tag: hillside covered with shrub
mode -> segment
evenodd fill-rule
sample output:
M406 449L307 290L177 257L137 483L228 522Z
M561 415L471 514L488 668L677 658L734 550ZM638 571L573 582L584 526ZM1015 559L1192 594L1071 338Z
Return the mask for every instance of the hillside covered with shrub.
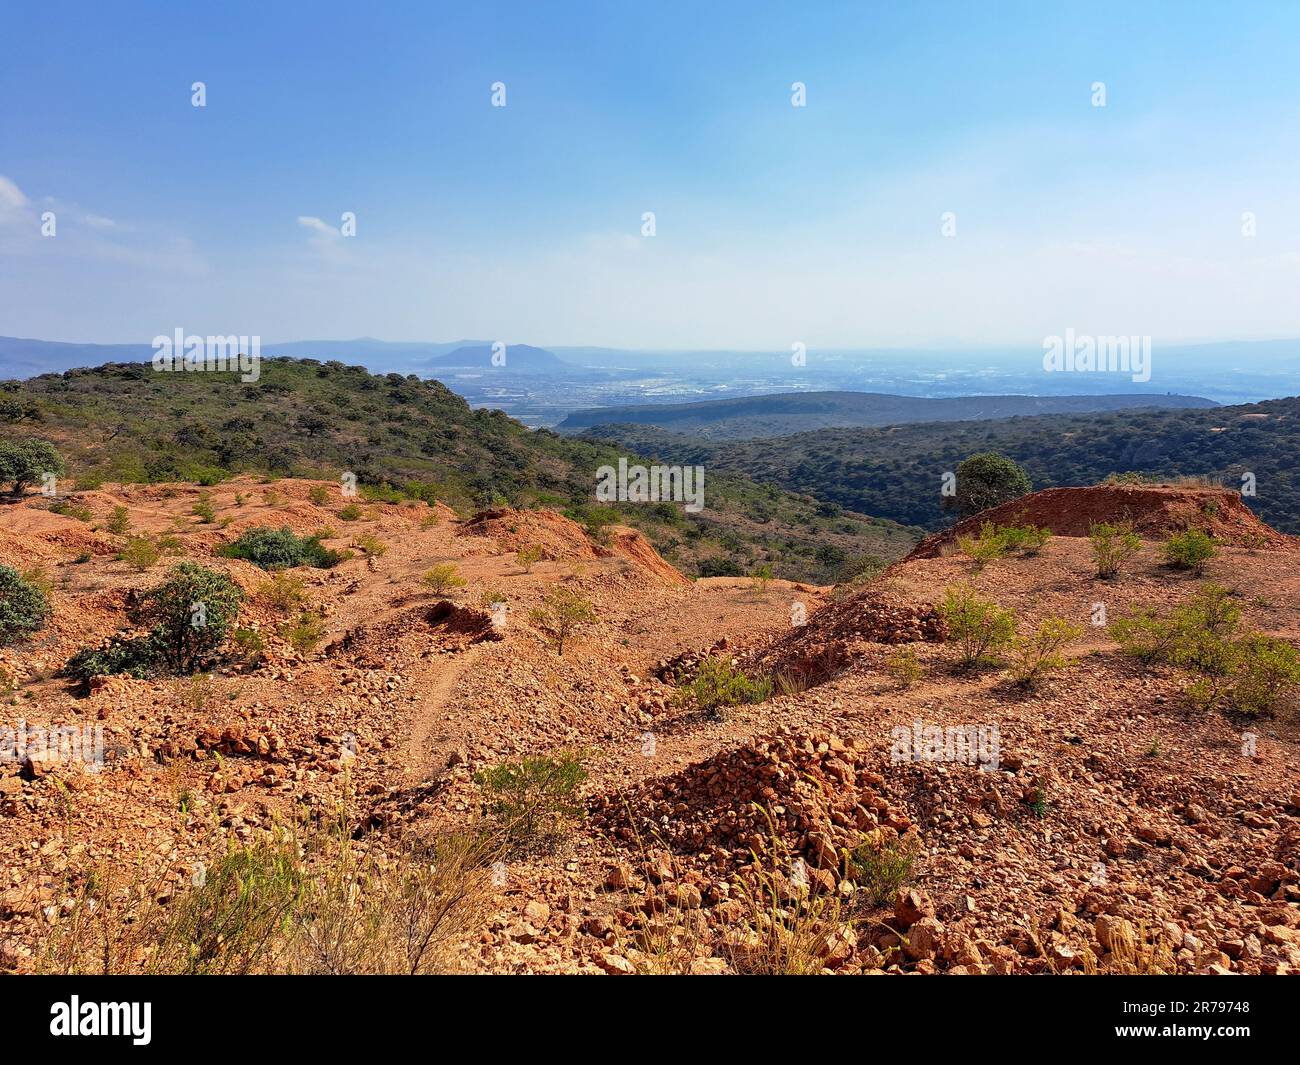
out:
M617 444L672 462L703 463L719 472L741 472L757 481L804 492L853 510L935 530L951 523L952 515L942 507L942 476L972 454L996 450L1018 461L1027 471L1035 488L1097 484L1111 475L1133 475L1127 479L1171 480L1181 477L1208 478L1240 490L1244 473L1254 473L1256 495L1243 497L1262 519L1283 532L1300 533L1300 397L1256 403L1207 409L1153 410L1008 418L1000 420L897 425L878 429L829 429L763 440L715 442L638 425L600 426L583 435L590 440Z
M345 472L355 473L364 496L395 499L404 495L444 502L464 512L491 505L554 507L593 527L617 520L641 528L665 557L688 572L747 574L767 563L782 577L826 582L850 573L865 556L898 557L917 540L914 530L821 506L808 497L754 483L735 471L717 476L707 468L704 513L687 515L680 504L595 506L596 470L628 453L618 448L529 429L498 411L475 410L440 383L397 374L379 375L337 361L265 359L258 383L242 384L234 373L156 373L145 363L119 363L0 383L0 440L48 439L61 450L75 485L184 481L213 484L236 472L318 477L337 481Z

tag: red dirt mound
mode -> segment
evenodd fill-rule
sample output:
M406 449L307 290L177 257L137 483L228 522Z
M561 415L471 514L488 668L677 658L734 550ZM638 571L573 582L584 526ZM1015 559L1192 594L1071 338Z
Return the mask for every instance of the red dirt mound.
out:
M942 642L946 635L946 628L935 607L926 603L914 603L878 588L868 587L827 605L811 614L805 624L796 626L750 657L747 664L764 673L784 675L804 687L823 683L846 669L871 645L922 642Z
M610 527L610 536L609 543L614 552L629 559L642 570L651 574L670 584L689 585L691 581L660 556L648 540L636 529L617 525Z
M869 751L829 734L799 735L784 729L700 761L669 777L651 780L628 791L610 793L593 800L591 811L594 821L613 838L638 846L664 845L683 855L707 856L719 868L748 865L754 852L768 849L773 828L791 856L803 856L813 868L836 869L840 863L838 849L856 845L861 834L884 826L900 833L912 827L908 817L877 796L883 780L868 769Z
M1295 547L1300 540L1278 532L1259 520L1236 492L1222 488L1199 488L1165 485L1100 485L1091 487L1069 487L1045 489L982 512L960 522L944 532L925 538L907 558L934 558L962 535L976 535L984 522L1005 525L1034 525L1051 530L1057 536L1087 537L1092 523L1130 523L1136 532L1147 538L1159 538L1191 528L1199 528L1223 543L1241 546Z
M583 560L601 557L601 553L579 524L553 510L518 510L507 508L497 508L480 512L457 528L458 537L478 536L491 540L503 553L528 548L541 548L544 560Z

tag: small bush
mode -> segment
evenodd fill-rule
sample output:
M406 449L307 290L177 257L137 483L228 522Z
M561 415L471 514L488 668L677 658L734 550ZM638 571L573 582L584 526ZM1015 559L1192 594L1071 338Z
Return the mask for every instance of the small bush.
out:
M258 588L256 595L258 599L271 609L284 613L300 609L306 602L305 586L302 579L285 573L276 573Z
M357 503L348 503L338 513L338 517L342 520L348 522L359 520L361 516L361 509Z
M521 854L550 849L563 837L568 826L583 814L577 791L587 775L579 752L565 752L556 756L530 756L517 761L509 761L475 774L474 779L483 792L485 813L495 822L511 853Z
M134 537L129 540L116 557L138 572L142 572L156 565L160 557L159 547L147 537Z
M866 908L874 908L891 903L897 891L910 881L919 849L913 837L897 838L874 834L863 838L849 855L847 863L847 874L856 886L859 898Z
M298 653L307 654L315 650L323 637L325 629L323 620L317 613L303 612L297 620L281 626L280 634Z
M318 506L323 506L329 502L329 491L324 485L316 485L309 490L308 497L311 503Z
M131 613L132 621L150 628L159 655L169 668L182 673L191 673L223 643L238 617L244 594L226 574L186 561L175 567L162 584L143 593Z
M1163 552L1166 564L1175 569L1190 570L1199 574L1203 571L1206 563L1217 554L1217 548L1212 538L1200 529L1190 529L1185 532L1173 535L1164 543Z
M1011 645L1012 657L1011 671L1014 684L1023 687L1034 686L1045 674L1064 668L1066 661L1063 652L1064 647L1082 635L1083 627L1059 618L1047 618L1029 635L1016 638Z
M47 593L39 585L7 565L0 565L0 646L26 636L44 627L50 616L51 610Z
M565 643L577 629L595 620L595 616L591 603L568 589L555 589L547 598L542 606L530 612L529 618L532 623L550 635L556 643L557 654L563 655Z
M540 546L531 546L519 550L516 555L516 562L522 568L525 573L530 573L532 566L543 559L544 553Z
M1117 575L1123 563L1141 551L1141 540L1128 524L1092 523L1089 533L1096 577L1106 580Z
M1253 716L1268 715L1293 704L1300 685L1300 654L1294 646L1285 640L1260 634L1252 634L1241 641L1232 668L1233 684L1231 697L1233 708L1241 713Z
M924 675L924 667L913 648L909 646L901 646L890 652L885 663L886 671L898 682L900 687L906 689L915 685Z
M1005 537L1000 535L992 523L986 522L982 524L980 533L977 537L963 536L958 537L958 546L960 551L975 561L980 568L995 560L1004 556L1009 550Z
M146 679L158 673L160 661L158 642L152 636L134 637L115 635L100 647L82 649L66 662L60 671L60 675L80 682L84 689L94 677L123 674L139 679Z
M375 536L367 533L356 536L351 544L368 556L380 557L386 553L388 549L387 545Z
M728 707L762 702L771 697L773 685L769 678L751 678L728 657L715 655L704 659L700 664L694 677L684 688L687 698L699 709L716 716L721 716Z
M1016 620L1014 611L1001 608L995 601L980 597L972 585L960 584L947 589L940 613L949 630L949 641L958 644L961 666L968 669L984 663L996 660L996 656L1010 644L1015 634Z
M195 516L199 517L200 521L205 524L212 523L215 519L215 508L208 493L202 493L198 501L192 506L191 511Z
M126 535L130 530L131 525L128 508L123 505L118 505L113 508L105 526L107 531L113 535Z
M319 568L330 568L351 557L349 553L331 550L322 544L320 536L298 537L287 526L278 530L262 527L250 529L232 543L221 549L220 554L226 557L246 560L265 569L291 568L301 565L309 565Z
M433 567L424 573L420 581L431 589L434 594L443 595L448 594L452 589L465 586L468 582L459 575L457 566L452 563L444 563Z

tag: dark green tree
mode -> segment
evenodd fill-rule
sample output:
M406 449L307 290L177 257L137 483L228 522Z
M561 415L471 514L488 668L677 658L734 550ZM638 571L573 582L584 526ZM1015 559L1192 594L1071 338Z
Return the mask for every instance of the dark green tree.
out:
M157 651L169 669L183 673L191 673L222 644L237 620L244 596L241 590L223 573L186 561L175 567L162 584L143 593L132 613L132 621L150 627Z
M963 517L975 514L1018 498L1032 491L1032 485L1024 469L1013 460L997 452L986 452L969 457L959 464L956 473L956 493L953 501Z

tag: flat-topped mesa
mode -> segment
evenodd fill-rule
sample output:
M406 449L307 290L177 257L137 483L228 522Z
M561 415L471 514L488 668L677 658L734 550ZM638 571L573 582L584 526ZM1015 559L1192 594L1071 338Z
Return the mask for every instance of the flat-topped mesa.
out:
M1226 488L1154 484L1146 485L1104 484L1095 486L1050 488L1038 491L964 519L943 532L928 537L915 547L907 558L934 558L961 536L976 535L983 524L1040 526L1059 536L1086 537L1095 523L1128 524L1142 537L1157 540L1193 527L1202 530L1224 545L1280 548L1300 546L1300 538L1280 533L1261 521L1243 501L1240 493Z

